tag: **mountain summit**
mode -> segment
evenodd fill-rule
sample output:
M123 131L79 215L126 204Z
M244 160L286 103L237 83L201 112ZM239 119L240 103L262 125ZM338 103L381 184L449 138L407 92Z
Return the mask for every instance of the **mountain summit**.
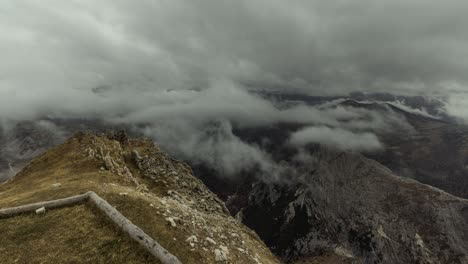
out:
M242 263L279 263L255 233L230 216L223 202L210 192L200 180L194 177L189 166L168 156L148 139L130 139L123 132L100 135L80 133L35 159L12 179L0 185L0 209L44 201L64 198L93 191L104 199L124 216L184 263L212 263L219 262ZM25 213L7 218L0 218L0 253L2 263L69 262L82 263L160 263L109 221L93 206L80 205L48 210L38 215Z

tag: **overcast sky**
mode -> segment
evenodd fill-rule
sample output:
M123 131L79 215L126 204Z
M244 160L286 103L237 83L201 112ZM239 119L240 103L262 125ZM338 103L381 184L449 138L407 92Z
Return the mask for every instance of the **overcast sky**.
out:
M405 93L412 92L428 94L433 92L466 91L468 66L468 30L467 1L405 0L360 0L318 1L246 0L229 1L217 0L141 0L78 0L2 0L0 4L0 109L3 115L19 113L18 104L46 111L58 105L67 110L74 111L82 108L109 107L103 97L112 95L112 102L132 100L139 105L147 103L159 90L202 89L225 82L267 88L280 88L287 91L304 91L312 94L345 93L355 90L383 91Z
M318 134L331 131L337 135L335 139L353 137L357 143L328 142L348 148L381 148L381 143L371 134L357 134L336 120L337 114L304 107L281 111L266 101L248 93L247 89L269 89L285 92L300 92L313 95L346 94L352 91L379 91L403 94L447 95L449 113L468 118L467 86L468 82L468 1L464 0L312 0L140 0L1 0L0 6L0 120L27 120L48 115L93 117L127 123L142 122L159 125L147 128L147 132L168 140L179 134L188 143L198 144L203 134L197 134L207 121L219 120L218 130L229 143L235 142L230 125L265 124L299 118L306 123L316 125L295 135L293 142L299 144L321 139ZM376 117L365 123L351 123L373 129L389 126L381 117ZM367 114L350 110L343 113L356 114L356 120ZM394 116L391 122L405 123ZM255 148L252 156L259 156ZM371 140L370 146L362 145ZM324 126L335 128L329 131ZM220 147L231 148L229 144Z

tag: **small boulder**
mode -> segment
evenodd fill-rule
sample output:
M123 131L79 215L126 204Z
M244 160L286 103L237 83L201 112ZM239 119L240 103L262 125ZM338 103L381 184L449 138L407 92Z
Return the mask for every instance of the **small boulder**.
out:
M172 227L176 227L177 226L175 221L174 218L170 217L169 217L165 219L167 220L165 221L169 221L168 222Z
M228 256L227 258L228 253L227 248L222 246L218 249L215 249L214 254L215 252L215 261L218 262L224 262L228 260Z
M106 169L112 171L115 169L114 163L110 155L109 154L108 152L103 158L104 164Z
M196 236L193 235L189 237L186 239L186 242L191 243L198 243L198 240Z
M138 161L142 159L142 158L137 150L133 150L132 152L132 156L133 160Z
M212 245L216 245L216 243L212 238L208 237L206 237L205 240L204 244L206 245L204 246Z
M46 211L45 207L40 207L42 208L39 208L34 212L39 215L40 214L45 214Z

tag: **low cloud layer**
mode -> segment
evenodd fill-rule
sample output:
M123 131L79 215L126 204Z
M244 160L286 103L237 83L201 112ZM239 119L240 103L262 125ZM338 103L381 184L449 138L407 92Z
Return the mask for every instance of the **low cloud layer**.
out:
M112 120L121 124L139 124L136 129L153 138L165 149L177 156L189 160L208 164L226 176L234 175L246 169L255 168L264 174L274 177L282 170L260 146L249 144L243 141L233 133L233 126L239 129L274 126L281 123L293 123L312 127L319 130L311 137L298 132L292 136L292 142L299 147L311 142L318 143L343 150L362 151L375 151L382 147L375 134L398 132L408 133L413 129L404 117L390 110L384 111L373 111L362 108L339 106L323 108L300 104L283 109L276 108L271 102L232 87L232 89L219 93L219 97L210 97L215 93L198 94L193 98L177 105L156 105L145 112ZM310 134L310 130L306 128L305 134ZM220 103L219 109L212 106ZM238 104L234 102L244 102L244 104ZM211 105L208 101L215 102Z
M463 122L468 123L468 93L460 93L462 94L453 95L449 97L446 106L446 112L452 116L456 117L458 119Z
M301 147L311 143L319 144L331 147L336 149L343 150L368 151L375 151L383 148L383 146L375 134L369 133L355 133L341 129L318 126L320 127L308 127L292 134L290 141L291 144Z

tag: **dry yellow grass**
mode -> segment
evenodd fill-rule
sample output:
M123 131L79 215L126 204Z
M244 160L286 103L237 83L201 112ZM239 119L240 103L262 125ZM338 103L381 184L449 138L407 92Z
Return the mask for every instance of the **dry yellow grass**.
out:
M98 211L90 204L52 210L43 215L25 214L10 218L0 220L0 263L6 263L157 263L152 256L126 235L119 230L109 221L102 217Z

